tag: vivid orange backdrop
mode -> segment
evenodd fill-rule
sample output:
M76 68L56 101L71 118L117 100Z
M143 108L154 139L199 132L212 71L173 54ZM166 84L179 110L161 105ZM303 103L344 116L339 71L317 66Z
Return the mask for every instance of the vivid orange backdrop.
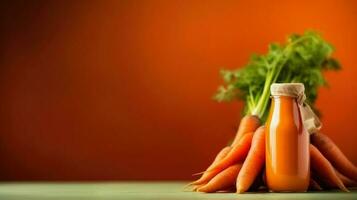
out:
M283 41L287 35L293 32L300 33L309 28L320 31L336 48L335 56L339 58L344 68L342 72L326 74L331 88L321 90L317 104L323 113L324 132L330 136L353 161L357 164L357 134L355 129L357 108L357 67L357 1L255 1L129 1L11 1L1 3L0 64L0 180L92 180L109 179L132 180L191 179L191 174L205 168L219 149L234 135L243 103L220 104L212 101L211 97L221 82L218 72L221 68L234 68L243 65L253 52L264 53L271 41Z

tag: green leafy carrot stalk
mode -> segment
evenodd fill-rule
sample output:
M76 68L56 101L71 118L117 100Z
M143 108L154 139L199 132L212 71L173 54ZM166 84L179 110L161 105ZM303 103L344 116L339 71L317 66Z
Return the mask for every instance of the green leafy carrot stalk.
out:
M320 86L326 86L327 82L323 75L323 71L328 70L339 70L340 66L337 60L331 57L334 48L318 34L312 31L307 31L302 35L294 34L289 36L285 44L273 43L269 45L268 53L264 55L253 55L245 66L235 70L222 70L221 73L224 81L224 85L220 86L214 98L218 101L229 101L239 99L245 101L244 115L256 115L264 122L268 113L268 108L270 101L270 85L273 83L289 83L300 82L304 84L308 103L317 111L314 105L317 95L317 91Z

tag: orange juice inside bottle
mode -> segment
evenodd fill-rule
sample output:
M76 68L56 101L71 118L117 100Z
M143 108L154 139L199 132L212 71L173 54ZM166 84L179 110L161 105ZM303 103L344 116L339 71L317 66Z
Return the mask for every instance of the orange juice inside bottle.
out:
M295 97L281 95L272 96L272 102L270 111L266 126L266 176L268 188L272 191L277 192L303 192L307 190L309 183L310 176L309 143L309 134L304 128L297 100Z

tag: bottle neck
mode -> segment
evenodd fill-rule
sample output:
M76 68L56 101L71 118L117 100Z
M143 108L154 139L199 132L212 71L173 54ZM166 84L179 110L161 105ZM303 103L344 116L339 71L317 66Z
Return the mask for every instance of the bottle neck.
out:
M292 117L298 119L300 118L300 110L298 105L297 100L295 97L285 96L272 96L272 112L275 113L280 113L279 116L290 117Z
M271 96L272 100L272 102L275 102L280 101L278 102L285 101L289 101L294 103L297 104L297 99L295 97L287 96Z

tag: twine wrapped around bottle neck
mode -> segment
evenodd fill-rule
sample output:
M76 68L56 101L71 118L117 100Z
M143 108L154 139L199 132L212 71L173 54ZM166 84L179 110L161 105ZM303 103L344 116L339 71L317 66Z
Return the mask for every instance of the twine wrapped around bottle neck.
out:
M300 111L303 122L304 127L308 132L310 134L314 133L321 129L322 125L321 121L319 119L308 104L305 102L306 98L304 91L305 89L303 84L301 83L273 83L271 86L271 95L274 96L287 96L291 97L296 98Z

